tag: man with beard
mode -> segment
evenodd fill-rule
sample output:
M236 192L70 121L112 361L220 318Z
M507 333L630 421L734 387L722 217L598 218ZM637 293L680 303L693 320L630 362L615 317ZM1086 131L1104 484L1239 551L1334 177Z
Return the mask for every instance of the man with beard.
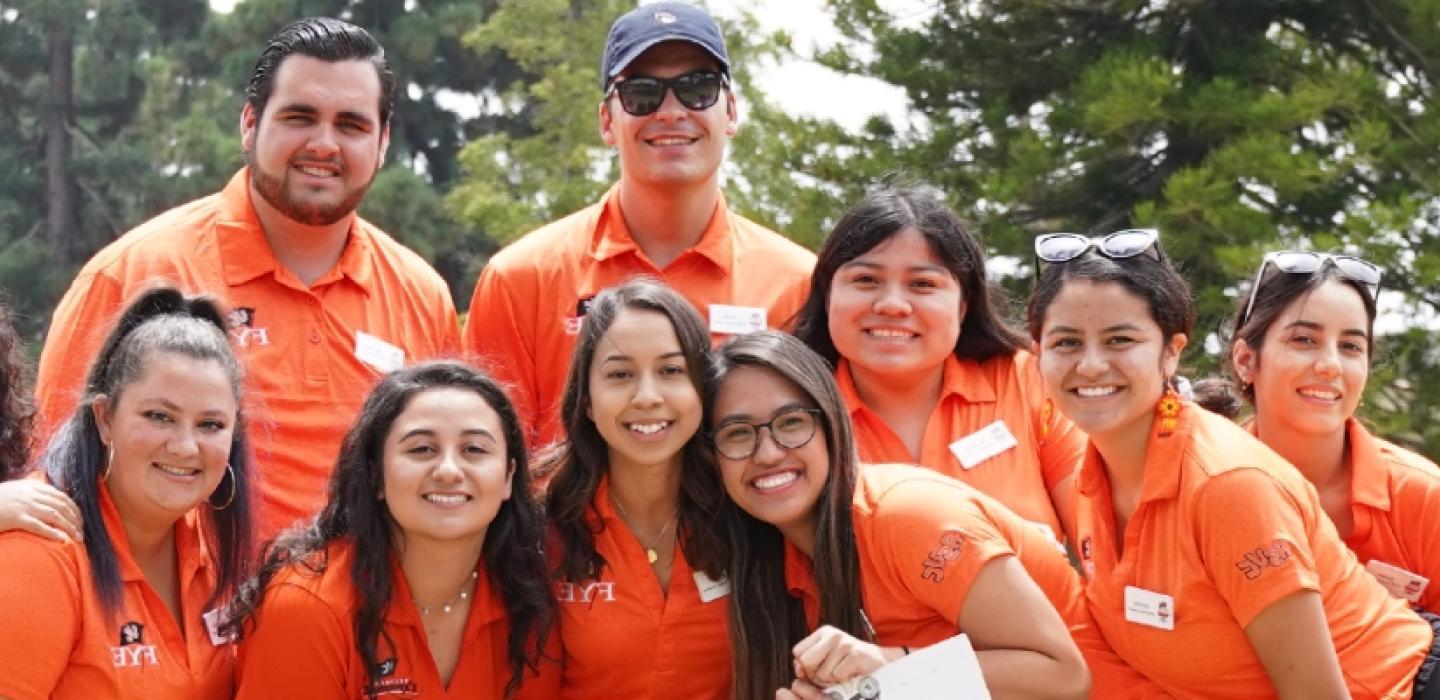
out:
M424 260L354 213L386 155L395 81L379 44L363 29L335 19L313 18L295 21L277 32L261 54L247 87L240 123L246 165L221 192L173 209L132 230L96 254L81 271L56 310L41 359L37 382L40 436L48 436L72 411L83 387L85 366L128 298L158 279L221 298L230 308L231 338L246 361L249 405L242 411L258 461L261 541L315 511L324 500L324 488L346 427L376 378L405 364L459 350L459 329L447 285ZM192 441L170 445L154 458L161 477L182 479L197 455ZM172 420L160 406L145 417L158 422Z

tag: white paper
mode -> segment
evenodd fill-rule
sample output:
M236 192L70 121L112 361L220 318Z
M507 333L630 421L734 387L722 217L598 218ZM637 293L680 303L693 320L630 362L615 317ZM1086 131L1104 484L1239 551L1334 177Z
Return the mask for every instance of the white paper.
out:
M765 308L726 305L720 304L710 304L709 308L710 328L711 333L726 334L743 334L763 330L767 327L767 312Z
M913 652L884 666L874 673L825 690L827 697L831 700L873 699L890 700L933 700L937 698L961 698L973 700L989 700L990 696L972 645L963 633L945 641Z
M957 440L949 446L952 453L960 462L964 469L971 469L983 461L1013 448L1019 443L1002 420L997 420L971 434Z
M1418 602L1428 585L1429 579L1401 568L1379 560L1370 560L1366 565L1366 570L1373 576L1395 597L1409 602L1413 604Z
M355 354L356 358L382 372L390 372L403 368L405 359L403 350L377 337L362 331L356 331Z

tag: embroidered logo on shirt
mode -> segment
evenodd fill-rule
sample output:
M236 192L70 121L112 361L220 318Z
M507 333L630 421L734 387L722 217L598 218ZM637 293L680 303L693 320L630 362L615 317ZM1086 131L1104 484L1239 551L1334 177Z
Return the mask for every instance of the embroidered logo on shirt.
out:
M257 346L269 346L268 328L258 328L254 326L256 310L252 307L236 307L229 312L228 319L231 334L237 346L241 348L249 347L252 343Z
M377 674L382 677L387 677L393 675L397 666L397 661L395 657L390 657L377 663Z
M1257 548L1245 554L1235 565L1245 576L1247 580L1253 580L1259 577L1264 571L1266 567L1279 567L1283 565L1290 559L1291 555L1288 544L1280 540L1275 540L1270 545Z
M559 582L556 586L556 596L559 603L590 603L598 601L603 602L615 602L614 581L588 581L583 583Z
M129 621L120 626L118 635L119 645L111 648L113 665L117 668L151 666L158 664L157 656L153 645L147 645L143 643L144 625L137 621Z
M936 548L932 549L923 565L921 578L938 584L944 580L945 570L949 563L959 558L964 539L960 532L953 530L949 530L941 534L939 544Z

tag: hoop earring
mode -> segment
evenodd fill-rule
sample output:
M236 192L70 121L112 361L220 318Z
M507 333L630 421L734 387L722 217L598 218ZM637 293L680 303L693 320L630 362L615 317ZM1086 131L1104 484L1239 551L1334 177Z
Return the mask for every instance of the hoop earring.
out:
M109 478L113 466L114 450L113 442L106 446L108 447L106 465L101 479L102 483L108 482L108 476Z
M227 473L230 478L230 482L232 486L231 493L229 497L224 504L217 506L207 498L207 504L215 510L220 511L224 510L232 504L236 497L238 490L238 486L233 469L233 465L227 465Z
M1168 437L1174 432L1182 406L1179 394L1173 387L1168 387L1158 403L1156 411L1160 420L1159 437Z

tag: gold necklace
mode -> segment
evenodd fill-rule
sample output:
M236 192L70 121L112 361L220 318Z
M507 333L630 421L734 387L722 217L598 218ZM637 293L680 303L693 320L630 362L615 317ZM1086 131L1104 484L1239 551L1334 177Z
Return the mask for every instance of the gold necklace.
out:
M647 545L644 541L640 541L650 564L655 564L658 560L657 546L663 539L666 534L678 519L678 505L676 510L661 530L652 541L657 542L656 546ZM607 493L612 503L619 512L622 520L637 538L637 540L641 540L641 534L632 523L625 509L611 491Z
M427 617L433 609L440 608L442 613L447 614L451 612L453 607L461 601L469 598L469 592L465 589L478 581L478 570L473 572L468 579L462 585L460 590L457 595L442 603L427 605L422 604L412 596L412 602L420 609L421 615Z

